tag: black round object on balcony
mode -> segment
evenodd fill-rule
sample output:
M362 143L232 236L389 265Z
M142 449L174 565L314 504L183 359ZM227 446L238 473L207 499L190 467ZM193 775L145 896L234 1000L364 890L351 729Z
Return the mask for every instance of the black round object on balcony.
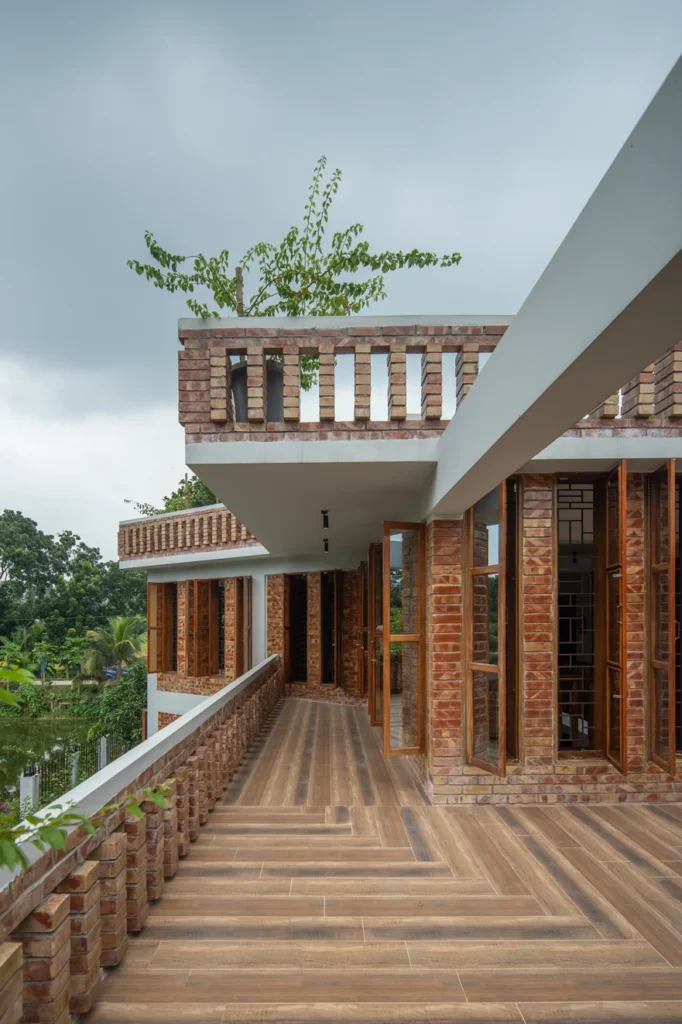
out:
M272 358L266 358L266 422L283 422L283 367L282 363ZM231 378L236 422L247 422L248 418L247 391L247 365L246 360L241 360L231 366Z

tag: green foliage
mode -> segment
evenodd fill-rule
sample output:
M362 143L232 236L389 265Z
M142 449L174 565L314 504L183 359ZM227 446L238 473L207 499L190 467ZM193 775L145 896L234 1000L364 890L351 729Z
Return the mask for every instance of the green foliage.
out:
M163 504L161 508L157 508L149 504L137 502L125 499L125 503L132 504L141 515L152 516L175 511L182 511L189 508L202 507L219 503L216 496L195 474L191 478L186 474L180 482L177 489L163 499Z
M90 731L90 736L115 735L131 745L139 743L141 739L142 710L146 707L147 687L147 666L145 661L138 661L129 667L125 675L115 686L106 687L101 695L97 715L97 723Z
M33 682L21 682L18 687L13 693L14 703L0 705L0 716L26 715L34 718L51 713L51 703L44 689L39 685Z
M146 619L137 615L111 617L105 625L88 631L86 638L87 644L81 674L82 678L103 678L106 668L115 668L117 680L121 678L125 667L142 657L146 642Z
M134 259L128 260L128 266L160 289L188 294L187 307L200 318L218 317L225 309L247 316L314 316L359 313L373 303L386 298L385 274L408 267L453 267L461 261L461 255L455 252L441 256L419 250L373 253L368 243L360 238L364 229L359 222L333 234L328 248L323 247L332 204L341 182L341 171L337 168L325 183L326 156L322 156L316 163L301 226L292 226L279 245L260 241L245 253L239 264L247 273L253 269L258 278L250 298L245 301L241 311L236 275L230 271L230 253L225 249L212 258L201 254L191 257L172 254L161 247L149 230L143 237L153 263L146 264ZM302 386L307 390L315 380L316 361L309 357L302 361ZM213 309L194 297L195 289L208 289L218 309ZM190 270L184 267L188 260L194 260Z

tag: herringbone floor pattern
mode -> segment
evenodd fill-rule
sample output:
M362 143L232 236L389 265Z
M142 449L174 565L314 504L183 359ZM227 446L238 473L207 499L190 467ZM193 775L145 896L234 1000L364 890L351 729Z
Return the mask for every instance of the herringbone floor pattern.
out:
M364 710L290 699L284 703L150 915L146 931L132 941L125 963L111 974L88 1024L276 1022L495 1022L499 1024L682 1022L682 807L603 806L432 808L404 762L383 760Z

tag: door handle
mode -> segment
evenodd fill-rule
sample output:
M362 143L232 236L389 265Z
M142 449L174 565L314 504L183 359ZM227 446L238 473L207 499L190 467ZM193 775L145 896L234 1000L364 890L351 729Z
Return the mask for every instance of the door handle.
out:
M620 694L612 694L612 699L621 700L623 699L623 696Z

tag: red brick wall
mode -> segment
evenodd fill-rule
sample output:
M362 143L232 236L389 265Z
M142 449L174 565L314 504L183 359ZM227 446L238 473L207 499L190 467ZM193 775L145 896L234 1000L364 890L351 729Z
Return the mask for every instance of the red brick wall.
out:
M236 590L237 586L235 578L225 578L224 583L224 649L225 653L224 674L224 685L236 679L236 656L237 652L236 635Z
M644 478L642 474L628 474L626 516L626 613L627 641L627 708L628 730L628 766L630 773L642 771L646 764L647 752L646 706L647 678L645 655L646 633L646 580L647 574L645 560L645 495Z
M342 642L342 687L347 692L355 694L358 690L358 659L360 639L360 569L342 572L343 601Z
M267 655L278 654L284 658L284 624L285 576L280 574L266 576L266 594L267 610L266 614L267 630Z
M177 719L179 715L171 713L165 712L158 712L158 728L159 730L170 724Z

